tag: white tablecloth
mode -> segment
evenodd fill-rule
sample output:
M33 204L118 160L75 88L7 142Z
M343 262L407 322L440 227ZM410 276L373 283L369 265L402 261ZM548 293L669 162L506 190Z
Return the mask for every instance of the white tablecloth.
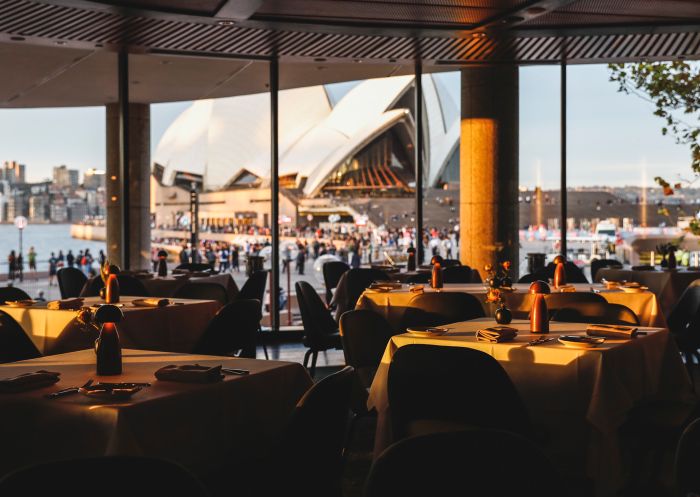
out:
M175 299L176 304L159 308L137 307L130 303L138 297L122 297L124 319L118 326L122 346L130 348L176 352L191 352L204 331L209 321L222 305L216 301L200 300ZM69 310L49 310L45 303L26 308L17 308L0 304L0 309L6 312L15 319L37 347L44 354L53 354L80 350L94 346L97 333L93 331L85 332L76 320L77 311ZM87 297L84 302L86 306L105 302L98 297Z
M368 408L377 408L378 416L375 456L392 442L387 389L388 372L392 357L398 348L413 343L474 348L483 351L497 359L511 378L524 401L535 424L550 433L549 450L554 460L569 470L585 467L587 474L597 482L600 495L610 495L619 483L620 470L616 431L625 420L627 414L637 402L653 398L686 399L692 398L689 379L674 342L666 330L646 328L649 334L632 340L607 340L601 348L585 350L568 348L556 342L528 348L527 342L536 336L529 333L529 323L521 319L511 324L521 331L514 342L495 344L475 341L474 332L482 327L496 325L492 319L481 319L448 325L447 335L431 338L418 338L405 334L392 336L371 387ZM551 335L584 333L586 325L573 323L551 323Z

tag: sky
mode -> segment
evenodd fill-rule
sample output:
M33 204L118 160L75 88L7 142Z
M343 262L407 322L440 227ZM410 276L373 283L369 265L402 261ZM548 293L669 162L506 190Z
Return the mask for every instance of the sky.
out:
M641 185L644 173L649 184L654 176L661 175L670 180L690 176L688 146L676 144L671 136L661 136L662 120L652 114L653 106L638 97L619 93L616 84L608 81L609 71L606 65L582 65L568 67L568 186L608 186ZM0 161L16 160L27 165L28 181L39 181L52 176L52 167L63 164L82 171L91 167L105 169L105 112L103 107L36 109L0 109ZM559 67L533 66L520 68L520 184L527 187L539 185L546 189L557 188L559 183L559 121L560 117ZM153 104L151 112L151 146L154 151L163 134L176 117L189 106L190 101L165 104ZM459 103L459 73L438 74L450 89L455 102ZM356 83L341 83L330 87L332 100L340 98Z

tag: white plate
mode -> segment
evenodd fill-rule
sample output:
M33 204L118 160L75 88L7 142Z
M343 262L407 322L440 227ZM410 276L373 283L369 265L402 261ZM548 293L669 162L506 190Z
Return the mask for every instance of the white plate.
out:
M597 347L605 342L604 338L591 337L580 335L565 335L559 337L558 341L564 345L568 347L577 348L585 348L585 349Z
M441 327L416 327L414 328L407 328L406 333L412 336L419 337L431 337L444 335L449 330Z

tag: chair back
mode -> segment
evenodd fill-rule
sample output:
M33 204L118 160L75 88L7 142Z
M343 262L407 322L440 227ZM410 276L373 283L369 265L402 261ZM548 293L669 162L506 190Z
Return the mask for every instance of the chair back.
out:
M72 267L65 267L58 270L57 274L57 278L62 299L78 297L86 283L87 279L83 272L76 268Z
M404 439L387 448L373 463L366 485L365 497L386 497L390 496L413 497L438 496L511 497L518 496L560 497L569 493L546 455L531 441L515 434L498 430L474 429L448 433L437 433ZM504 453L509 461L538 461L538 467L547 467L547 471L533 470L530 465L505 462L503 458Z
M205 263L181 263L173 269L178 270L194 272L215 271L211 264Z
M111 496L134 495L135 490L134 485L138 481L136 495L166 495L176 497L205 497L207 493L202 485L189 471L174 463L159 459L131 456L110 456L106 457L86 458L43 463L19 470L4 477L0 482L0 494L6 497L35 496L51 493L81 497L89 497L96 493Z
M389 369L388 380L388 395L392 418L392 429L396 440L416 434L456 427L477 427L507 430L529 436L533 433L528 413L512 382L498 361L486 353L470 348L411 344L399 348L395 353Z
M696 494L700 494L700 472L697 471L700 466L700 419L696 419L688 425L681 436L677 448L675 458L674 476L677 493L674 495L683 496L687 496Z
M350 407L350 398L354 371L352 367L346 367L340 371L326 377L315 384L307 391L298 403L282 436L278 449L274 451L274 456L280 459L279 470L281 474L276 475L277 484L288 494L323 497L340 495L340 483L342 468L342 452L344 444Z
M360 382L364 388L369 388L371 384L388 342L392 335L392 331L390 325L381 315L369 310L353 310L343 314L339 322L346 364L354 368Z
M4 304L8 301L28 300L30 297L27 293L20 289L16 287L10 286L0 287L0 302Z
M453 267L457 267L462 265L461 261L457 259L443 259L442 266L444 268Z
M332 297L332 289L336 288L341 277L344 273L350 269L350 266L344 262L340 261L329 261L323 264L323 275L326 291L325 296L327 304L330 304Z
M4 311L0 311L0 363L5 363L37 358L42 355L28 336L15 319Z
M390 279L386 272L380 269L368 268L355 268L348 271L345 281L347 285L346 294L348 298L348 305L350 306L347 310L352 310L361 295L374 281L386 281Z
M700 286L691 285L685 289L680 298L670 312L667 318L668 327L673 335L682 351L694 351L700 348Z
M432 276L431 272L425 271L421 271L406 278L406 283L415 284L426 284L430 283Z
M595 302L577 303L575 307L565 307L555 311L551 321L602 324L609 324L639 326L640 322L638 316L629 308L623 305L618 304Z
M593 259L591 262L591 277L594 282L600 281L597 278L597 274L600 269L605 268L611 268L620 269L623 267L621 263L614 259Z
M554 263L549 263L546 267L535 272L524 276L517 281L520 283L530 283L534 281L541 280L546 281L550 279L553 279L556 266ZM567 260L564 265L567 283L590 283L585 276L581 269L572 262Z
M304 340L311 348L317 340L322 340L324 335L329 335L338 331L338 327L330 312L313 287L307 281L300 281L295 283L295 287L304 329Z
M217 283L205 282L188 282L177 290L174 295L175 298L209 300L214 300L219 302L223 305L228 304L228 296L225 288L221 285Z
M469 320L485 316L483 308L479 300L473 295L460 292L431 292L417 294L411 298L403 315L399 329L403 330L411 326L434 326Z
M119 291L120 295L129 296L137 296L146 297L150 296L142 281L132 276L124 274L117 274L117 281L119 285ZM87 281L80 294L83 297L92 297L99 296L100 290L104 287L104 283L99 275L91 278Z
M251 299L258 300L262 306L265 296L265 292L268 276L268 270L254 271L243 285L236 297L236 299L250 300Z
M255 339L262 317L260 301L254 300L246 300L238 299L228 304L224 305L210 321L200 339L194 348L193 353L198 354L227 356L239 353L241 357L256 358L256 344Z
M545 295L545 299L550 319L561 309L566 308L576 308L583 304L594 303L605 304L608 302L601 295L591 292L559 292Z
M443 282L447 284L448 283L459 283L468 284L473 282L473 270L469 266L459 265L460 266L445 267L443 270Z

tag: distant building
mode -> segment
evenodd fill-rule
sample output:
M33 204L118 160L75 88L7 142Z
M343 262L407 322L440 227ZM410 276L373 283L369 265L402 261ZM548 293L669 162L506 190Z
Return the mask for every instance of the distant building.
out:
M23 191L19 190L14 190L8 200L8 207L7 211L8 215L8 221L12 222L16 216L27 216L28 212L28 198Z
M87 202L80 198L68 198L67 203L68 221L72 223L77 223L83 221L88 215L88 209Z
M49 221L50 210L49 209L49 198L47 194L43 194L39 195L34 195L29 198L29 218L32 223L44 223Z
M0 179L7 181L11 185L23 184L27 181L25 181L26 166L15 161L5 161L0 175Z
M61 165L53 168L53 182L57 187L74 189L79 186L79 171L76 169L70 169L65 165Z
M83 188L90 190L97 190L101 188L105 188L105 182L106 172L102 170L98 170L91 168L84 172L83 179Z
M68 222L68 211L65 199L62 195L54 195L52 201L50 205L50 218L52 222L57 223L64 223Z
M8 204L11 194L11 187L9 183L5 180L0 180L0 222L8 222L8 214L7 210L8 208Z

